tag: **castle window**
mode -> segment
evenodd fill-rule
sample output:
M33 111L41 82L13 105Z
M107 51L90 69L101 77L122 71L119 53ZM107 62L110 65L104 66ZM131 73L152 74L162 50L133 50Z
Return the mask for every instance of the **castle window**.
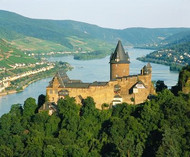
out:
M51 94L53 94L53 92L51 88L49 92Z
M58 95L61 96L65 96L69 95L69 91L67 90L62 90L58 92Z
M133 93L138 93L138 88L133 88Z
M58 90L55 90L54 93L57 94L58 94Z
M114 86L114 92L117 93L121 90L121 86L117 84L117 85Z
M121 60L118 58L116 58L115 61L118 62Z

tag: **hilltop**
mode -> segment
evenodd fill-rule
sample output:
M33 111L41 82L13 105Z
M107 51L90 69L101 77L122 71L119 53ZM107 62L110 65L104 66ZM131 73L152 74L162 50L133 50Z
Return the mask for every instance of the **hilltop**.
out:
M157 28L153 29L147 28L129 28L121 30L104 28L94 25L81 22L74 21L68 20L46 20L34 19L28 18L11 12L0 10L0 37L11 41L13 45L23 50L42 52L47 51L90 51L105 50L106 46L109 50L112 48L112 44L117 42L118 39L121 39L125 45L132 46L139 46L154 45L160 42L170 36L188 29L189 28Z

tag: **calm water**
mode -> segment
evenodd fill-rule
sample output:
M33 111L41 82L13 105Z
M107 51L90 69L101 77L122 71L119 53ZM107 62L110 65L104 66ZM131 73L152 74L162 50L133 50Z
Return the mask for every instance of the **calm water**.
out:
M64 61L70 63L74 68L73 70L68 72L68 76L72 79L79 79L83 81L83 82L104 81L109 81L109 56L106 57L102 59L98 59L87 61L81 61L75 60L74 61L73 56L69 56L65 57L57 57L49 58L50 61ZM23 104L25 100L29 97L34 97L37 101L37 99L40 94L45 94L45 89L51 79L52 78L47 78L49 79L44 79L34 83L30 85L22 92L14 94L1 97L0 98L0 116L5 113L9 112L10 108L12 104L16 104L18 103ZM169 86L170 87L176 84L177 82L178 77L178 73L176 72L172 72L170 71L168 66L163 65L155 64L152 63L153 74L152 75L152 80L164 80L165 84ZM137 57L146 55L147 54L153 51L152 50L132 49L128 49L129 54L131 63L130 64L130 74L139 74L141 69L146 63L136 60Z

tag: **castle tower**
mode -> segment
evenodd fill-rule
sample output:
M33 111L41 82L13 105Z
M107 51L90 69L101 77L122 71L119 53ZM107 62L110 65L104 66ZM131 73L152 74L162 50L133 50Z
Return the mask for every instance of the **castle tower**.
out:
M150 63L148 63L148 64L144 66L141 70L141 75L147 75L152 73L152 67Z
M152 74L152 67L150 63L147 64L147 68L150 74L151 72Z
M129 62L130 64L128 52L125 53L124 49L120 40L119 40L116 48L114 52L114 53L111 54L110 61L110 80L112 80L118 77L128 76L129 74Z

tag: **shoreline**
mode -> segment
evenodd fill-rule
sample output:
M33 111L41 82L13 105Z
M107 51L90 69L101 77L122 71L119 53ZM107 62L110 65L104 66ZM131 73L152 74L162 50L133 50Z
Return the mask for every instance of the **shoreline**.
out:
M0 97L8 95L17 93L22 92L23 92L25 88L26 88L31 84L40 80L47 78L53 77L55 75L55 71L59 68L65 68L63 67L67 68L63 70L69 71L67 70L71 70L70 67L70 65L66 65L66 66L59 67L59 65L58 65L53 68L47 71L40 73L35 74L30 77L33 79L29 80L28 81L28 83L26 80L27 80L27 77L24 81L26 81L26 82L27 83L21 87L20 90L18 90L14 89L3 92L0 93ZM21 84L22 82L22 81L20 82Z
M9 91L0 93L0 97L2 97L8 95L17 93L17 91L16 90L13 90Z
M165 62L161 60L156 59L144 58L146 57L142 58L144 57L140 57L136 59L142 62L148 62L157 64L169 66L170 70L170 71L175 72L179 72L182 68L182 67L186 65L178 65L175 63L166 62L165 60Z
M31 84L38 81L49 77L44 77L46 78L37 79L30 82L26 85L21 88L23 89L18 91L16 90L12 90L0 93L0 97L2 97L8 95L17 93L22 92L26 89L24 88L26 88Z

